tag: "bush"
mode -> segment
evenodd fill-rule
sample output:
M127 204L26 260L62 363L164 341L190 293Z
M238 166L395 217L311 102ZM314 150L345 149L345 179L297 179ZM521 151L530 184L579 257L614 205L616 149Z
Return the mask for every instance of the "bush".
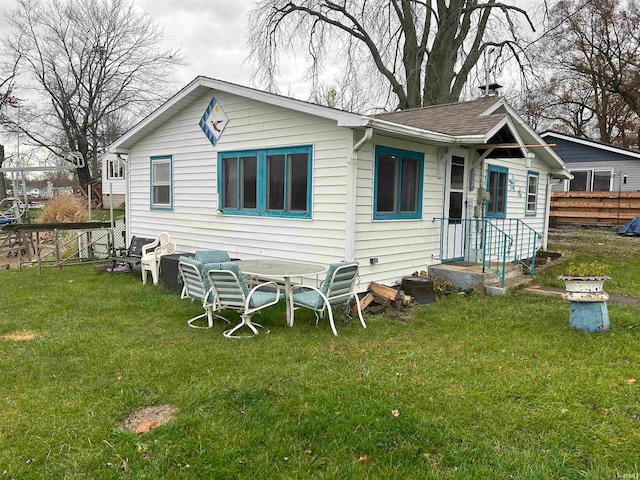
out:
M71 194L61 194L53 197L41 211L37 218L38 223L66 223L83 222L87 220L88 216L86 201L82 197Z

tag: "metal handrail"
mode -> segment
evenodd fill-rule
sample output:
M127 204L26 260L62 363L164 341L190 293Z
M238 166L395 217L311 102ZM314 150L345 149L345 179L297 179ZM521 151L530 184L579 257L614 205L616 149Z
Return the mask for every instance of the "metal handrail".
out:
M504 286L506 271L506 265L508 256L514 243L513 237L487 219L476 218L472 219L462 219L443 217L434 217L432 221L440 221L440 258L442 262L458 260L462 258L473 263L482 264L483 272L487 269L500 278L501 286ZM463 239L463 244L472 249L473 257L468 250L461 256L456 256L456 246L458 238ZM453 243L449 237L449 232L444 233L447 226L454 226ZM447 250L453 244L453 255L445 255L445 238ZM462 228L461 237L458 237L458 228ZM478 260L478 252L481 252L481 258Z
M538 246L538 242L542 239L542 235L540 234L524 221L518 218L512 218L496 219L494 218L489 221L500 226L505 232L515 238L513 252L513 263L522 265L529 270L531 277L535 275L535 262Z

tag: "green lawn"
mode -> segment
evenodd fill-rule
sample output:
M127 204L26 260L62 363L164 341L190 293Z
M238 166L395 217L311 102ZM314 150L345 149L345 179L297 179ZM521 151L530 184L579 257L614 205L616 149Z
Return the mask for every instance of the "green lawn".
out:
M326 321L315 327L312 314L299 313L294 328L286 328L282 306L258 316L272 334L246 340L224 339L221 324L210 330L193 330L185 322L201 308L160 287L144 286L135 275L98 273L81 266L37 273L35 269L0 272L0 336L25 330L38 334L32 341L0 340L0 478L146 479L269 478L454 478L458 479L636 478L623 475L640 475L640 384L628 380L640 377L640 312L632 306L610 306L611 331L604 334L585 334L568 328L569 304L561 300L514 294L505 297L455 296L415 309L414 319L405 323L368 315L366 331L356 322L338 326L340 336L334 338ZM117 427L118 421L138 407L167 403L178 409L175 420L142 436Z
M605 283L605 289L608 293L623 295L640 296L640 237L617 236L616 229L604 228L556 230L549 237L549 250L566 252L574 255L566 262L590 262L597 260L610 266L610 280ZM536 284L561 287L565 284L555 277L564 273L564 264L560 264L541 271L536 271Z

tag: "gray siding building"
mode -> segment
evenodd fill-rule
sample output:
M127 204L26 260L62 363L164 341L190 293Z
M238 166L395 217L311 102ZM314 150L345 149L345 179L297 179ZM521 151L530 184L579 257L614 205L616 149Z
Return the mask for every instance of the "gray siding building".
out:
M592 140L552 131L547 131L540 135L548 143L556 143L555 152L564 160L568 169L574 177L572 180L566 180L553 186L553 190L562 191L640 191L640 152L622 148Z

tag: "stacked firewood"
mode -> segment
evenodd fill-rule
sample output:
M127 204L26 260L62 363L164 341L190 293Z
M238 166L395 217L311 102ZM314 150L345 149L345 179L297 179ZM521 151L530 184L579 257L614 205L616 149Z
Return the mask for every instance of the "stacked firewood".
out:
M414 300L412 296L406 295L403 291L374 282L371 282L366 295L360 299L360 307L363 311L368 308L368 311L373 314L381 313L389 308L398 309L411 304ZM357 313L357 306L354 304L351 310L352 315Z

